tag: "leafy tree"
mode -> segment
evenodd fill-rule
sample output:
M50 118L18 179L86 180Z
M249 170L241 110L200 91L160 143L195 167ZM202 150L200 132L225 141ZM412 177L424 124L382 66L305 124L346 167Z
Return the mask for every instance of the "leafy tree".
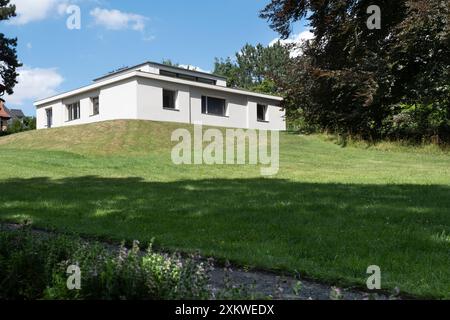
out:
M18 61L16 51L17 39L13 39L7 38L4 34L0 32L0 97L5 92L9 94L13 94L13 89L16 83L17 83L16 79L18 75L16 69L22 65ZM10 0L0 0L0 21L8 19L15 16L15 6L9 4Z
M23 123L24 127L28 129L29 130L35 130L36 128L36 118L34 117L26 117L23 119Z
M179 67L179 63L175 63L171 61L173 60L169 59L163 59L162 64L169 66L175 67Z
M285 69L290 59L290 54L289 47L285 46L278 42L274 45L265 47L260 44L255 46L247 44L238 52L235 55L235 62L229 57L225 59L220 59L216 58L215 63L214 74L227 77L229 87L237 87L267 93L279 93L280 91L276 84L275 79L285 74Z
M34 117L26 117L21 120L15 119L8 125L8 129L6 133L7 134L13 134L25 131L34 130L36 129L36 118Z
M9 134L18 133L24 131L24 126L20 120L16 119L15 118L9 126L8 124L8 128L7 133Z
M230 87L244 87L240 80L240 74L239 67L232 61L230 57L225 59L221 58L222 59L216 58L215 60L215 64L213 73L217 75L223 76L227 78L227 85Z
M448 2L444 0L278 0L273 0L261 12L261 17L267 19L271 27L280 33L284 39L290 36L292 23L306 18L315 37L313 41L303 46L303 55L291 62L284 78L277 78L277 86L285 88L288 113L291 119L302 115L309 124L318 125L321 129L357 135L367 138L382 138L383 134L391 130L385 128L398 113L405 109L399 105L406 103L413 104L420 109L429 110L435 116L440 115L441 126L438 132L445 133L448 125L449 91L449 61L450 57L449 32L449 9ZM371 5L378 5L381 9L382 21L381 29L370 30L367 26L367 8Z

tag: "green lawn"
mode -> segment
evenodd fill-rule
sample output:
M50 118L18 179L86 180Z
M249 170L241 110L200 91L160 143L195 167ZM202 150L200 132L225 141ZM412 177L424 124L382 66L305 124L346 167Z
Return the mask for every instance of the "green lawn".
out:
M204 254L247 266L288 271L335 284L365 286L367 266L375 264L382 268L382 288L389 290L398 286L402 292L425 297L450 298L450 154L402 148L384 151L379 148L341 147L320 136L301 136L285 133L281 134L280 173L273 178L261 178L258 166L175 166L170 161L170 133L181 125L139 121L116 121L77 127L33 132L0 138L0 162L3 168L0 183L0 219L4 221L30 221L37 226L116 240L138 240L146 242L154 238L157 247L188 252L199 250Z

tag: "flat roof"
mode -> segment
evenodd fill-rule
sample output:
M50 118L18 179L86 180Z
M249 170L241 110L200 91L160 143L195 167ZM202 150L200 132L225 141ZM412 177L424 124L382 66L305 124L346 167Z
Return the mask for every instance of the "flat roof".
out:
M282 97L248 91L246 90L220 86L201 83L193 81L170 77L147 72L134 70L135 71L130 71L112 78L103 80L92 84L47 98L39 100L33 103L36 107L41 105L71 97L75 95L95 90L110 84L134 78L145 78L180 84L184 85L212 90L231 93L277 101L283 101Z
M92 81L98 81L109 77L114 75L133 70L140 67L147 65L153 65L170 69L187 72L190 72L209 77L222 80L227 80L227 78L222 76L215 75L210 73L203 72L195 70L188 69L175 66L171 66L160 63L149 61L142 63L134 66L128 67L114 71L98 78L97 78Z

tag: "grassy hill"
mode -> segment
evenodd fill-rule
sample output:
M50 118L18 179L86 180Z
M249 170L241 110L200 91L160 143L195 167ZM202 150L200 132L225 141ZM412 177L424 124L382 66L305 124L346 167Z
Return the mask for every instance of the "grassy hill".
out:
M248 266L299 273L305 276L339 284L364 286L367 276L365 272L369 265L379 265L382 272L382 287L388 290L398 286L402 291L415 295L450 298L450 260L448 255L450 243L450 154L430 153L404 149L382 150L378 148L342 147L320 136L302 136L286 133L280 135L280 171L275 177L262 178L258 167L249 165L217 166L174 165L170 153L175 143L170 140L172 131L180 127L192 130L192 126L143 121L114 121L88 125L30 132L0 138L0 159L3 169L0 181L0 221L30 221L36 226L100 237L116 241L137 239L144 243L154 239L157 246L167 249L188 252L199 250L202 254Z

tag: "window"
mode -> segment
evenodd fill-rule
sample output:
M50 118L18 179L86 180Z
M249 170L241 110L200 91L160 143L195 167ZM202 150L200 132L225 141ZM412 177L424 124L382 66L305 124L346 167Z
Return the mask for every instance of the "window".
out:
M178 78L185 80L194 81L198 80L197 79L196 77L188 75L182 74L178 74Z
M163 108L166 109L176 109L176 104L175 106L176 98L176 92L174 91L163 89Z
M52 116L52 108L48 108L50 109L46 109L47 124L47 128L51 128L52 126L52 121L53 123Z
M200 77L198 78L197 79L198 82L212 85L216 85L216 81L215 81L211 79L201 78Z
M214 115L225 116L226 114L226 101L223 99L204 96L202 96L202 113L205 114L210 114Z
M80 103L78 100L78 102L71 104L67 105L68 117L68 121L74 121L72 120L80 119Z
M92 115L98 115L99 113L99 97L93 97L92 99L91 97L92 107Z
M182 79L185 80L198 82L207 84L216 85L216 80L200 77L198 77L191 75L180 73L172 72L164 70L160 70L159 73L160 75L165 76Z
M267 105L257 104L257 120L260 121L267 121Z
M176 73L175 73L163 70L160 70L160 75L171 77L175 77L176 79L177 75Z

